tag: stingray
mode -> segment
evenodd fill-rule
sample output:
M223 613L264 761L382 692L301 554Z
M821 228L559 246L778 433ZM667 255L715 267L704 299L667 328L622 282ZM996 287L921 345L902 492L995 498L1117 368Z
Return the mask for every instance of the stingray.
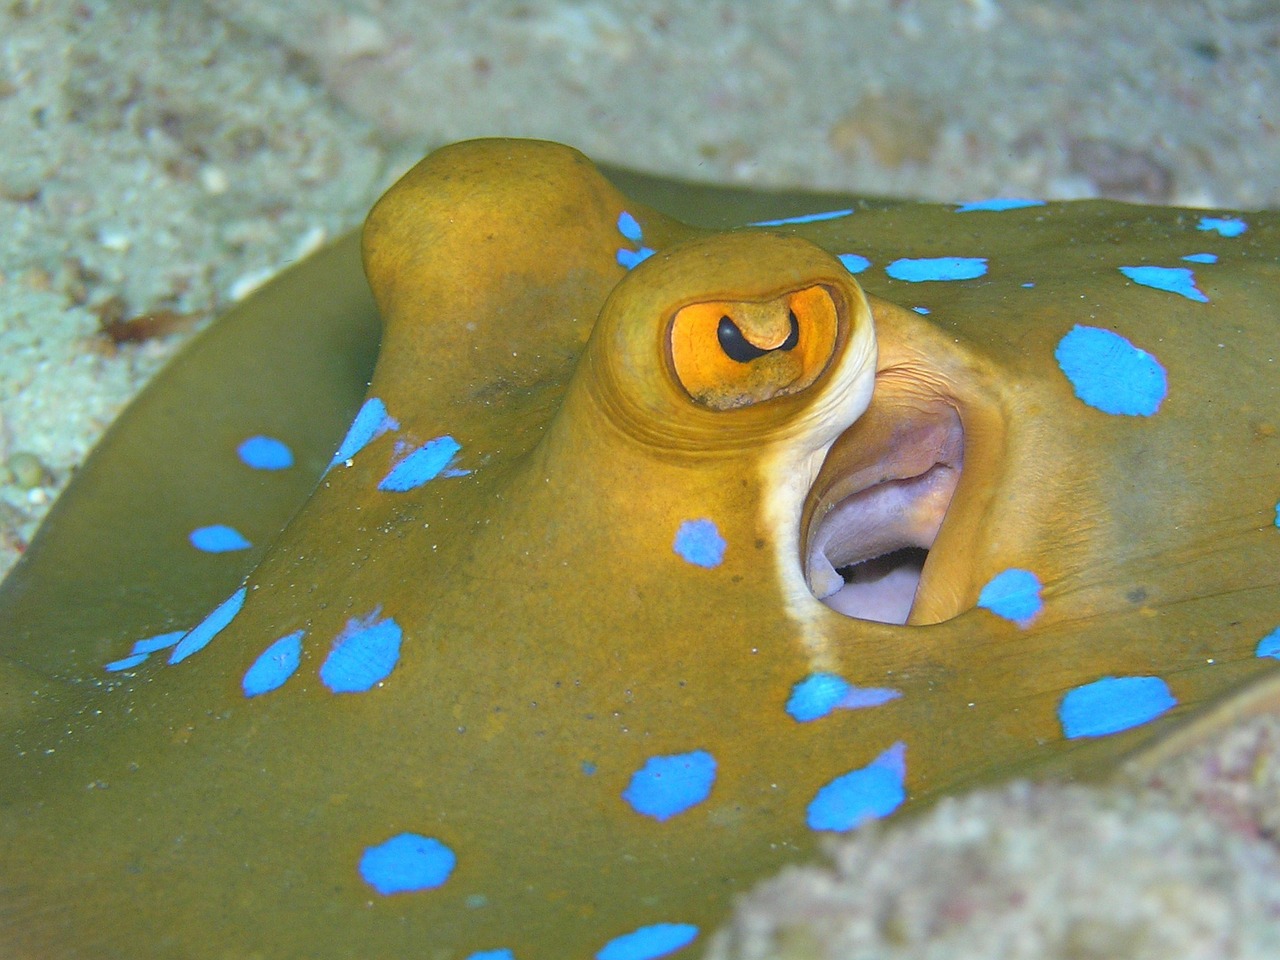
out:
M737 894L836 835L973 785L1019 775L1095 776L1273 668L1279 652L1278 216L1026 199L927 204L699 187L597 168L567 146L490 139L433 152L377 202L362 231L287 271L199 336L114 424L0 590L0 942L8 956L426 958L445 960L629 960L696 955Z

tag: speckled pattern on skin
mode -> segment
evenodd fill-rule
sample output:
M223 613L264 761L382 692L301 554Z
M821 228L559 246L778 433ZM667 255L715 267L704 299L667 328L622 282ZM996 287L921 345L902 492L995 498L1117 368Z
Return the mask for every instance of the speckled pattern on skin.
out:
M0 851L10 870L0 941L20 952L150 953L404 956L429 939L446 957L645 959L698 952L738 890L840 833L973 782L1041 768L1096 772L1197 705L1275 667L1265 640L1276 627L1277 388L1270 382L1277 218L1107 204L843 205L720 233L689 228L623 195L573 150L535 141L474 141L433 153L378 202L365 227L364 260L384 328L366 396L371 308L350 267L349 241L285 276L199 341L110 437L0 592L4 755ZM687 190L691 218L710 195Z

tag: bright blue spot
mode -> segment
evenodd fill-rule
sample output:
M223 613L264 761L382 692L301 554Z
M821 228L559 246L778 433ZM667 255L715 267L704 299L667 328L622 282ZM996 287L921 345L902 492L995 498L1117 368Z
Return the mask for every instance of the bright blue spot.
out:
M1088 405L1112 415L1150 416L1157 412L1167 393L1167 381L1164 369L1155 358L1112 330L1077 325L1062 338L1053 353L1060 368L1072 385L1076 396Z
M1034 288L1036 284L1033 282L1026 282L1021 284L1021 287L1026 288Z
M629 270L636 266L653 255L654 250L647 247L641 247L639 250L633 251L622 248L618 249L616 255L616 259L619 264Z
M638 243L642 238L642 228L636 219L628 211L623 211L619 216L617 222L617 227L620 233L627 239L633 242Z
M363 619L351 619L336 640L319 673L321 681L334 693L365 692L388 676L398 661L402 636L401 628L392 617L378 620L379 608Z
M184 630L178 630L160 634L135 642L131 650L131 654L149 654L172 646L179 642L188 631Z
M258 657L245 674L242 681L242 687L246 697L253 697L276 689L283 685L297 669L300 663L304 630L297 630L276 640Z
M1172 709L1178 703L1164 680L1153 676L1109 677L1069 690L1059 705L1058 713L1064 734L1069 739L1109 735L1144 724Z
M514 955L512 951L508 949L498 949L477 952L468 956L465 960L514 960Z
M457 861L453 851L437 839L407 832L392 837L382 844L367 848L361 857L359 868L362 878L382 895L425 890L441 886L448 879Z
M581 769L584 774L588 776L594 775L597 771L598 767L595 763L588 761L583 761L581 764Z
M218 524L196 528L189 535L189 540L194 547L205 552L214 553L231 552L251 548L251 543L235 529L229 526Z
M982 589L976 605L1004 618L1024 625L1038 614L1043 607L1040 595L1041 584L1035 574L1029 571L1015 568L1003 571L991 579Z
M706 568L714 568L722 563L727 543L720 535L716 525L711 519L685 520L678 529L673 544L674 551L688 562Z
M1258 644L1255 651L1257 657L1267 657L1280 659L1280 626L1262 638Z
M281 470L293 466L294 459L290 448L280 440L270 437L258 435L247 438L237 448L238 455L245 464L255 469L270 470Z
M890 688L875 688L851 687L845 695L835 706L839 709L858 709L879 706L902 697L901 691Z
M856 254L842 254L837 257L843 265L850 273L855 274L865 271L871 265L871 261L867 257Z
M109 672L116 672L130 669L139 665L147 659L147 654L144 653L140 654L136 654L105 664L104 669Z
M808 214L784 218L753 222L752 226L776 226L792 224L799 224L824 221L840 218L850 214L854 211L850 208L818 213Z
M916 306L911 309L921 315L928 315L932 312L929 308L921 306Z
M899 741L865 767L857 769L834 779L819 790L808 806L806 820L810 829L843 832L855 829L869 820L885 817L898 808L905 800L905 744Z
M351 459L370 442L385 433L399 428L399 423L389 415L386 406L380 398L370 397L364 402L329 465L330 469L338 464Z
M1152 288L1178 294L1188 299L1199 302L1208 302L1209 298L1195 286L1194 273L1188 268L1165 267L1146 265L1142 266L1119 266L1120 272L1135 283Z
M610 940L596 955L596 960L651 960L668 955L687 946L697 938L699 931L697 926L689 924L659 923L641 928Z
M1030 207L1041 206L1045 204L1043 200L1019 198L992 198L963 204L957 207L955 212L989 211L1002 211Z
M1198 229L1205 231L1215 231L1223 237L1234 237L1244 233L1247 229L1246 222L1238 218L1229 217L1223 218L1205 216L1200 219Z
M1275 514L1274 525L1278 528L1280 528L1280 502L1277 502L1275 509Z
M815 673L795 684L785 707L787 713L798 722L809 722L828 715L851 689L851 685L841 677L828 673Z
M1216 254L1206 252L1187 255L1182 257L1181 260L1192 262L1209 264L1216 263L1219 259Z
M184 635L174 648L168 660L168 664L176 664L202 649L222 630L230 623L243 607L247 594L247 588L242 586L214 610L199 624Z
M967 280L983 276L987 271L987 259L970 257L937 257L933 258L904 258L896 260L885 269L890 278L910 282Z
M397 463L378 485L377 490L387 492L404 492L419 487L440 475L451 462L461 448L453 437L446 435L427 442Z
M652 757L632 777L628 787L622 794L623 799L639 813L664 821L703 801L709 796L716 774L716 761L709 752L696 750L688 753Z

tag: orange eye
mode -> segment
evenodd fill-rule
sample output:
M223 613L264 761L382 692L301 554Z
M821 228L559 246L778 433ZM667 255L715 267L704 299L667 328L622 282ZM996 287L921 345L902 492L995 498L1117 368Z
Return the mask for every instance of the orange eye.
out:
M695 401L712 409L726 410L749 405L805 389L814 382L827 366L835 347L839 321L837 308L828 289L815 285L765 301L713 301L691 304L679 310L672 320L669 337L671 360L677 379Z

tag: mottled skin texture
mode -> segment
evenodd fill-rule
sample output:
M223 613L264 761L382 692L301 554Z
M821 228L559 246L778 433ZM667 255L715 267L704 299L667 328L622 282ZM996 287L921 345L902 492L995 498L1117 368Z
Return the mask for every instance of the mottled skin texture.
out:
M372 348L373 315L347 244L287 275L200 340L113 429L0 593L0 952L21 957L461 957L506 946L521 960L583 957L636 926L667 921L715 926L738 890L815 849L804 808L819 786L904 741L911 804L974 782L1040 769L1095 773L1205 702L1268 670L1252 649L1280 620L1277 586L1280 392L1274 362L1280 219L1255 213L1243 238L1196 232L1196 213L1094 202L962 215L945 206L864 204L846 219L709 238L626 198L572 150L539 143L480 141L434 153L381 200L366 225L364 259L385 324L371 388L417 442L449 432L463 445L457 464L473 472L402 494L376 493L395 439L385 435L311 489L359 402ZM893 436L961 422L965 464L906 627L842 618L808 594L800 561L809 459L858 411L856 362L797 393L726 412L700 409L664 377L657 330L688 299L761 301L820 282L843 298L846 324L837 357L850 357L866 319L852 278L817 248L868 255L877 266L863 275L879 353L872 405L838 444L816 490L893 460ZM1157 356L1168 372L1169 396L1154 418L1112 417L1082 405L1052 359L1056 342L1076 323L1108 326ZM1066 743L1054 711L1065 690L1109 674L1160 674L1182 704L1170 717L1109 739ZM381 687L336 697L315 676L342 624L380 607L406 628L400 662ZM646 757L696 749L713 751L720 771L709 800L663 824L634 813L618 797ZM356 873L361 850L405 829L442 838L459 854L456 872L440 890L380 898ZM229 628L187 662L108 677L101 668L148 634L192 626L251 572L248 604ZM904 693L896 702L799 726L782 710L793 683L818 668ZM1011 565L1035 570L1044 586L1044 612L1026 630L973 606L983 583ZM1167 263L1198 250L1219 252L1221 263L1196 270L1207 305L1127 282L1118 264ZM247 701L239 680L268 642L306 627L303 667L281 690ZM880 268L898 256L988 256L992 270L978 281L913 285L887 279ZM234 444L253 432L286 438L301 463L286 474L252 475L234 461ZM703 570L672 552L675 527L711 516L728 545L722 565ZM634 270L603 311L611 319L587 345L595 319L621 279L617 217L625 208L639 220L655 257ZM767 215L761 202L688 189L685 215L706 224ZM184 540L193 525L232 522L256 543L251 554L196 555Z

